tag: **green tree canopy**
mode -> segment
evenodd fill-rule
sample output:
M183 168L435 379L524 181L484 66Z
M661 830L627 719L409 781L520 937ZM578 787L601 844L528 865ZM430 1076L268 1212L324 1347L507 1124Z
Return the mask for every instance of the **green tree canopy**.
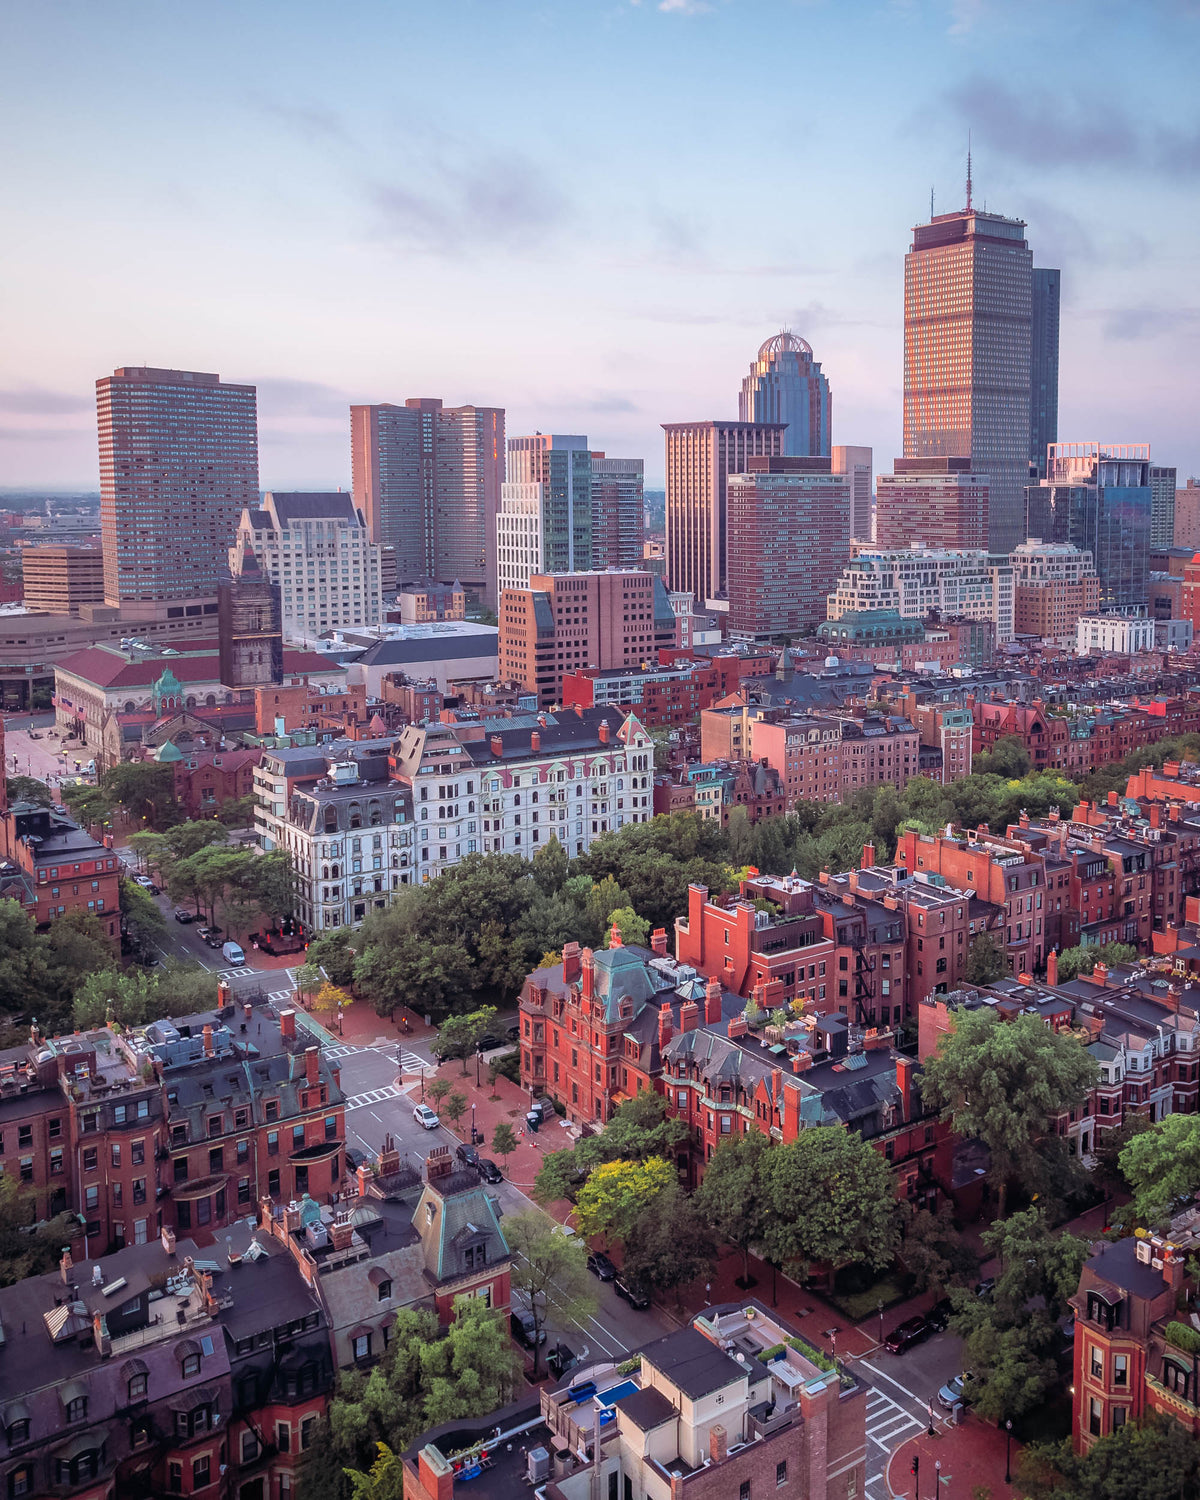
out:
M18 801L32 803L49 808L55 800L45 782L33 777L21 775L6 777L6 793L10 806Z
M1136 1217L1154 1229L1164 1229L1169 1223L1174 1202L1200 1188L1200 1115L1172 1114L1128 1141L1120 1153L1118 1166L1133 1191L1132 1209Z
M861 1263L880 1268L889 1262L898 1241L897 1207L891 1169L882 1156L856 1133L839 1126L817 1126L802 1131L793 1142L773 1147L760 1161L765 1213L762 1241L768 1262L781 1267L790 1267L806 1276L813 1263L826 1262L834 1268Z
M611 910L608 918L609 926L604 943L605 948L611 946L611 927L615 925L624 945L632 944L644 947L648 945L650 937L650 925L640 917L628 905Z
M1062 1110L1079 1107L1098 1075L1095 1062L1075 1035L1049 1030L1038 1016L1025 1014L1002 1022L991 1008L956 1011L954 1029L940 1038L937 1053L926 1059L920 1085L926 1103L941 1110L959 1136L980 1139L990 1152L989 1182L1000 1197L1001 1217L1009 1180L1015 1177L1034 1189L1044 1182L1049 1158L1060 1144L1051 1123Z
M967 956L963 977L967 983L977 985L988 985L1007 974L1005 950L995 935L989 932L981 932L972 940Z
M716 1256L716 1244L713 1233L694 1198L688 1196L676 1180L669 1183L635 1222L625 1246L623 1269L626 1278L658 1294L675 1290L677 1303L683 1287L703 1276L711 1275Z
M135 945L145 951L153 948L166 932L166 921L162 912L148 891L131 880L122 878L119 884L119 902L124 930Z
M607 1242L627 1241L642 1215L654 1212L656 1203L662 1193L677 1180L675 1166L659 1157L652 1157L642 1161L609 1161L596 1166L580 1188L576 1199L575 1218L579 1233L586 1239L601 1235Z
M1096 963L1102 962L1111 967L1117 964L1135 962L1138 957L1137 949L1130 945L1114 942L1102 946L1090 945L1071 948L1059 953L1058 964L1058 978L1060 983L1066 983L1079 976L1092 974Z
M113 804L120 805L132 821L144 820L153 828L164 829L181 820L174 792L174 777L171 765L152 761L142 762L130 761L117 764L104 771L99 780L99 785L104 794Z
M504 1233L513 1254L510 1275L512 1289L529 1308L535 1327L533 1378L538 1379L540 1367L540 1335L552 1303L555 1316L577 1322L594 1312L596 1303L587 1269L587 1247L581 1237L569 1235L541 1210L532 1209L504 1218Z
M1016 1476L1021 1494L1029 1500L1200 1500L1200 1445L1182 1423L1165 1413L1139 1424L1131 1422L1096 1441L1085 1454L1076 1454L1068 1438L1058 1445L1034 1444L1022 1451Z
M743 1260L743 1280L749 1281L749 1249L763 1239L766 1217L763 1175L765 1157L772 1148L770 1138L756 1131L723 1140L706 1166L704 1176L696 1196L697 1207L704 1220L718 1237L741 1252Z
M682 1121L667 1115L666 1102L662 1095L646 1090L619 1105L601 1132L582 1138L573 1148L546 1154L534 1185L534 1197L544 1204L562 1198L575 1199L581 1184L592 1169L601 1164L620 1160L639 1162L658 1156L672 1162L687 1139L687 1127Z

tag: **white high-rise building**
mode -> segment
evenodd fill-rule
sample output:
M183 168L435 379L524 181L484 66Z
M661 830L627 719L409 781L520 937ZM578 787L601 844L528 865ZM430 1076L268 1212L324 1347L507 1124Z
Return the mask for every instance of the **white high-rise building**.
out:
M497 517L496 551L498 586L500 593L509 588L528 588L531 576L547 571L544 563L543 484L534 482L505 482L501 488L501 499Z
M828 599L827 619L836 620L851 612L892 610L907 618L925 618L932 609L943 615L994 621L998 645L1012 639L1014 628L1014 591L1012 563L981 550L932 549L916 543L908 549L882 549L852 544L850 561Z
M833 445L831 449L831 473L848 475L851 480L850 538L864 543L874 539L872 508L873 492L873 449L868 446Z
M235 545L230 554L232 568L240 542L252 548L264 573L280 588L284 639L296 640L317 637L331 630L379 625L383 618L381 547L370 542L365 520L347 492L267 492L261 508L243 509Z

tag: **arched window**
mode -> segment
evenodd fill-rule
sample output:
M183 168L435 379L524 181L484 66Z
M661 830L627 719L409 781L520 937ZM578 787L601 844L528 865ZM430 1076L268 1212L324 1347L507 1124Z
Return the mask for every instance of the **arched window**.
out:
M189 695L186 699L186 708L193 711L196 707L196 699L194 695Z

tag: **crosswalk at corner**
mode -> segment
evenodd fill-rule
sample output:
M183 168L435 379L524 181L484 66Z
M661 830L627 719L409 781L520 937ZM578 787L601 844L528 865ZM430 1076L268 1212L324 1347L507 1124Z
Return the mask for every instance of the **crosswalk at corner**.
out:
M344 1100L344 1106L347 1111L366 1105L375 1104L399 1098L402 1094L400 1089L397 1085L393 1084L367 1091Z
M917 1431L922 1430L925 1424L916 1418L906 1408L874 1388L867 1402L866 1413L866 1434L868 1439L886 1452L891 1452L903 1441Z

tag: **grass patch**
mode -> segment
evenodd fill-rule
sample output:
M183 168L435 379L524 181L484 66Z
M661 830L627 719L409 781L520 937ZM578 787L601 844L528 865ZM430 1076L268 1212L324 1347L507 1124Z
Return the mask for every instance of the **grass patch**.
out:
M878 1306L881 1300L886 1309L906 1299L910 1294L910 1288L905 1278L898 1272L892 1271L884 1274L876 1281L862 1291L831 1292L824 1294L850 1322L858 1323L871 1316L878 1314Z

